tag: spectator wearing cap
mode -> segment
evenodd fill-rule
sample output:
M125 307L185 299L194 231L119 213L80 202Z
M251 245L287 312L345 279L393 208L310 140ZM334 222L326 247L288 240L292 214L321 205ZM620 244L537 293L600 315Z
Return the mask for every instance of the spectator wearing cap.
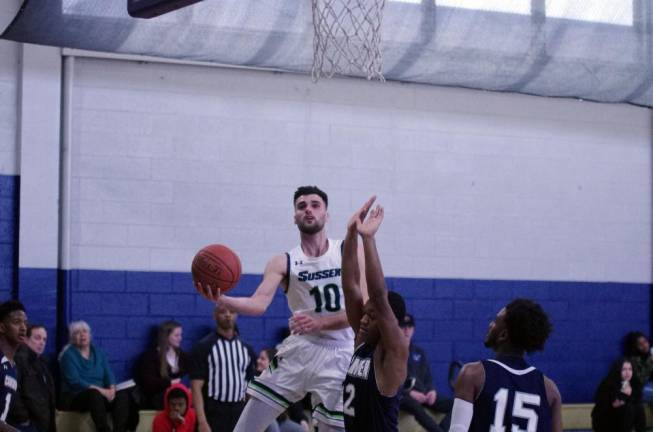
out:
M443 432L449 430L450 417L453 404L452 400L440 397L433 384L429 365L425 351L412 341L415 330L415 320L411 314L406 314L401 324L404 334L410 341L407 369L407 380L400 406L400 410L410 413L423 428L430 432ZM438 413L444 413L445 417L439 425L434 418L427 413L426 408Z

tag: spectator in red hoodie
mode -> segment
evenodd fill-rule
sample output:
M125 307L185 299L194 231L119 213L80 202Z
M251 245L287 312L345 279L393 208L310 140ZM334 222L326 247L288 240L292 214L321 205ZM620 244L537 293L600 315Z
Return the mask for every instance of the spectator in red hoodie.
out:
M169 387L165 394L164 401L164 411L158 413L154 419L152 425L152 432L194 432L196 427L196 415L192 405L192 397L189 389L179 382Z

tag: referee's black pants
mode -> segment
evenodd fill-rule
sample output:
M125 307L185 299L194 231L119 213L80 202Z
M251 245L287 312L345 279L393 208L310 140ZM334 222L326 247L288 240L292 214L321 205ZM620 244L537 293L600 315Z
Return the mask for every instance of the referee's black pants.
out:
M233 402L219 402L209 398L204 402L205 408L205 412L207 420L212 432L232 432L234 429L245 406L245 401Z

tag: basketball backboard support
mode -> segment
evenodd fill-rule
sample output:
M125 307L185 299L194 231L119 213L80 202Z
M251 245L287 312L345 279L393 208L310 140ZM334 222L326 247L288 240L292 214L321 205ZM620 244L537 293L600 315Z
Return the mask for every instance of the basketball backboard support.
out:
M127 0L127 7L129 15L136 18L153 18L164 14L190 5L201 1L203 0Z

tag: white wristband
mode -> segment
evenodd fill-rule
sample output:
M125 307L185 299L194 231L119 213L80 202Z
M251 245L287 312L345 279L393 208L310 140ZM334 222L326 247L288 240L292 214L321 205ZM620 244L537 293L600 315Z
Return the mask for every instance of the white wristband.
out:
M455 398L453 406L451 424L449 432L468 432L473 416L473 404L467 401L457 398Z

